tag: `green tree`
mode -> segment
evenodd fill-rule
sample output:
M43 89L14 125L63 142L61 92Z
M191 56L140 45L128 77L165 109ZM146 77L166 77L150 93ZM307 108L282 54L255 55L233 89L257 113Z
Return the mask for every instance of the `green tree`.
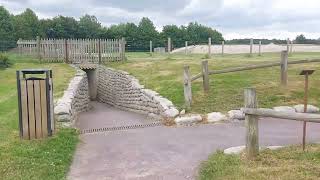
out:
M35 39L39 32L39 22L38 18L34 12L31 9L27 8L24 12L18 15L14 16L13 21L15 33L16 38L29 39Z
M302 34L298 36L297 36L295 40L295 43L300 44L305 44L307 42L307 38Z
M81 17L79 23L79 33L81 38L98 38L100 33L102 29L101 27L101 23L99 22L95 16L93 16L86 14L86 15Z
M155 44L159 43L159 33L156 29L152 21L146 17L143 17L139 23L138 28L138 32L136 40L137 42L137 46L138 46L140 50L147 50L149 49L149 45L150 39Z
M14 36L14 31L13 27L12 18L7 10L2 6L0 6L0 51L4 51L13 47L15 47L16 41L15 37Z
M79 38L80 36L79 27L79 23L72 17L59 16L54 18L53 19L50 26L45 29L46 35L48 37L52 36L56 38Z

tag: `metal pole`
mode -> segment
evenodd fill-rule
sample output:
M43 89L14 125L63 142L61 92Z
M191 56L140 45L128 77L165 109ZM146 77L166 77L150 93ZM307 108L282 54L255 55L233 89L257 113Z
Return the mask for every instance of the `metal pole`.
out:
M305 90L304 99L304 113L308 112L307 111L308 95L308 75L309 77L308 71L305 75L305 87L304 92ZM304 121L303 124L303 151L305 150L305 146L306 134L306 121Z

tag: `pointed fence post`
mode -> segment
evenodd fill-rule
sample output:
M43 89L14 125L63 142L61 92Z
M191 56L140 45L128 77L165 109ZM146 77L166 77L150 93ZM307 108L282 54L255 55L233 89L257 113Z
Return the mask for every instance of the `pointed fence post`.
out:
M168 42L166 43L168 43L167 47L168 46L167 48L169 49L167 50L169 54L171 51L171 39L172 38L168 37Z
M185 105L186 109L190 109L192 102L192 90L191 83L190 70L189 66L185 65L184 68L184 89Z
M262 43L263 42L259 41L259 54L257 55L261 56L261 47Z
M208 40L208 57L211 58L211 37L209 37Z
M153 50L153 45L151 40L149 43L149 48L150 56L152 56Z
M252 56L253 50L253 39L251 37L250 42L250 56Z
M101 39L98 39L98 52L99 64L103 63L102 62L102 58L101 49Z
M185 41L185 56L187 53L188 41Z
M41 54L40 49L41 41L39 36L37 36L36 39L36 45L37 53L37 57L39 60L40 62L41 60Z
M281 54L281 63L280 61L281 72L280 81L282 86L286 86L288 81L287 77L288 65L288 52L286 51L282 51Z
M68 41L66 38L64 44L65 42L65 63L67 63L68 65L69 61L69 55L68 48L69 50L68 45Z
M224 54L224 47L225 43L226 42L222 41L222 47L221 51L222 57Z
M208 93L209 91L209 75L208 62L209 61L205 60L203 61L202 62L202 68L203 84L203 88L205 93Z
M248 159L254 159L259 153L259 140L258 121L258 117L259 116L246 114L245 116L246 136L246 155ZM244 91L244 104L245 108L257 108L257 104L256 91L254 88L246 88Z

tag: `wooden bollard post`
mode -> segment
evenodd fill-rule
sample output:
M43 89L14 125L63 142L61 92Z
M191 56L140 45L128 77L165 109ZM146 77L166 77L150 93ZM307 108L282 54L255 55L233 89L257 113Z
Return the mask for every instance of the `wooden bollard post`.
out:
M261 47L262 43L263 42L259 41L259 54L257 55L261 56Z
M254 159L259 153L259 140L258 121L258 117L259 116L246 114L245 117L246 137L246 155L248 159ZM244 91L244 104L245 108L257 108L257 104L256 91L254 88L246 88Z
M152 51L153 47L152 41L150 41L149 44L149 48L150 56L152 56L152 55L153 49Z
M19 54L22 55L22 47L21 42L22 44L22 38L19 38L18 43Z
M126 41L124 37L122 37L121 42L122 49L121 50L121 59L124 60L125 59L126 45Z
M208 41L208 57L211 58L211 39L209 36Z
M192 101L192 93L191 82L190 71L189 66L186 66L185 64L184 69L184 91L185 103L185 107L188 109L190 109Z
M225 43L226 42L222 41L222 47L221 51L222 57L224 54L224 47Z
M98 54L99 64L103 63L102 62L101 48L101 39L98 39Z
M253 50L253 39L251 37L250 42L250 56L252 56Z
M185 54L187 54L188 41L185 41Z
M168 37L168 43L167 41L168 45L167 44L168 48L167 46L168 49L168 53L172 52L171 51L171 39L172 38Z
M287 42L287 51L289 54L289 49L290 41L288 37Z
M208 62L209 61L205 60L203 61L202 62L202 68L203 84L203 88L205 93L208 93L209 91L209 75Z
M39 36L36 37L36 41L37 45L36 43L37 48L36 46L37 52L37 57L39 60L40 62L41 60L41 54L40 49L41 51L40 44L41 46L41 41Z
M290 46L290 54L294 53L293 52L293 41L291 41Z
M286 86L288 81L287 77L288 65L288 52L286 51L282 51L281 54L281 59L280 66L281 70L280 81L282 86Z
M69 40L65 39L65 63L69 63L69 55L68 48L69 50L68 45L68 41Z

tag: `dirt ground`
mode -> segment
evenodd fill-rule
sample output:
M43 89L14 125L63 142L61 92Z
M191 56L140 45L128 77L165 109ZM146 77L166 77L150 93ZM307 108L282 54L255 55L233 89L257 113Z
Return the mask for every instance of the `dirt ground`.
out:
M250 45L225 45L224 48L224 53L229 54L234 54L249 53L250 51ZM293 52L320 52L320 45L316 45L298 44L293 44L292 49ZM285 45L267 44L269 45L262 45L261 47L261 51L262 53L267 52L279 52L287 49L287 46ZM187 52L190 53L196 53L203 54L208 53L208 45L193 45L187 47ZM211 48L211 53L216 54L220 54L222 51L222 46L220 45L212 45ZM186 52L184 47L182 48L176 49L171 52L173 53L182 53ZM255 44L253 47L253 53L258 53L259 51L259 45Z

